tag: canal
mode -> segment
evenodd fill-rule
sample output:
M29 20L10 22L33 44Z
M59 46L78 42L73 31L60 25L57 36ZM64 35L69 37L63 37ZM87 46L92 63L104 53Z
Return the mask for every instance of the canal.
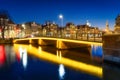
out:
M102 47L93 45L91 46L91 50L83 48L78 48L67 50L59 50L54 47L50 46L44 46L30 45L32 44L26 45L19 44L9 45L2 45L1 43L0 48L0 80L119 80L120 71L119 67L107 64L103 64L102 59Z

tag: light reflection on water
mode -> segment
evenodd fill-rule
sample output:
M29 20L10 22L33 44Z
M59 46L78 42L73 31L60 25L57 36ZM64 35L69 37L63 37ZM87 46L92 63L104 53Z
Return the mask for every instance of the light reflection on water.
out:
M65 73L65 69L63 64L60 64L59 67L58 72L59 70L59 74L60 80L64 79Z
M40 55L42 51L42 47L40 45L38 48L38 52Z
M4 46L0 45L0 66L3 66L5 62L5 56L6 58L5 54L6 56L5 51L5 50Z
M56 54L57 52L57 59L58 57L61 61L62 54L60 50L57 50Z
M22 48L21 46L19 49L20 60L21 58L23 66L25 69L27 66L27 50Z
M102 58L103 54L102 46L100 45L91 45L91 51L92 57L98 57Z
M81 54L73 54L73 52L57 50L54 49L52 50L55 50L55 53L53 54L50 52L51 53L43 51L43 48L40 46L39 46L36 48L31 45L26 46L22 45L14 45L14 50L15 50L14 54L11 55L15 55L17 56L15 57L19 60L18 61L22 63L22 67L24 67L27 71L28 63L27 65L28 61L28 55L32 55L38 57L39 59L46 60L50 62L56 63L59 64L57 71L59 72L59 79L61 80L65 79L63 80L67 80L65 78L67 75L67 73L65 69L66 66L73 69L73 70L76 69L76 70L81 72L82 70L83 74L85 72L87 74L93 75L99 77L103 76L102 75L102 68L100 67L95 67L97 66L87 64L80 61L73 60L73 59L79 57L77 58L85 57L86 59L86 56ZM97 70L94 69L98 69L98 70L97 74L95 74ZM94 79L97 80L101 80L99 79ZM72 58L67 58L70 57ZM73 79L68 79L71 80ZM12 47L11 49L13 49ZM16 56L12 56L14 57ZM93 78L92 80L94 80Z
M60 59L59 60L57 56L45 51L42 51L42 54L38 54L39 50L38 52L38 48L34 47L30 45L22 45L22 47L27 49L27 50L30 54L35 56L39 58L40 59L42 59L50 61L61 64L61 63L67 66L78 69L78 70L94 75L100 77L102 77L102 68L100 67L89 64L84 63L79 61L80 62L67 58L66 58L61 55L61 51L57 53L60 55ZM14 46L15 50L19 49L19 46L21 45L15 44Z

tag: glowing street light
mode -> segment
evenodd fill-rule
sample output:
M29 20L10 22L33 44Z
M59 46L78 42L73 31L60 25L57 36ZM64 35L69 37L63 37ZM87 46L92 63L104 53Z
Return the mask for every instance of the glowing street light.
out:
M21 37L23 37L23 32L25 37L26 33L25 35L26 30L26 26L27 25L23 24L21 25L23 30L21 30Z
M25 24L22 24L22 26L25 30Z
M63 15L61 14L60 13L59 18L61 21L61 26L63 26Z
M61 15L60 13L59 18L62 19L63 17L62 13Z

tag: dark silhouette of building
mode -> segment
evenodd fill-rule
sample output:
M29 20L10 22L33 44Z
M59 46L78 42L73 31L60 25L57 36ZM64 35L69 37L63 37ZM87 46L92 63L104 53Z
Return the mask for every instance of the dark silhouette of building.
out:
M0 26L2 26L2 24L5 24L6 20L8 24L14 24L14 23L8 12L4 10L0 10Z
M118 33L120 33L120 14L116 17L115 22L114 31Z

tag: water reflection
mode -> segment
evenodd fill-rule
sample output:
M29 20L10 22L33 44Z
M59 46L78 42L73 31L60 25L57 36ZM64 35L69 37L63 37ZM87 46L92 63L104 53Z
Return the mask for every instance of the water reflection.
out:
M6 56L5 51L5 47L2 45L0 45L0 66L3 66L5 62L5 58Z
M15 43L14 47L14 51L13 48L11 45L0 45L0 80L59 80L81 80L79 79L86 80L119 80L120 72L120 67L112 64L106 64L104 63L103 67L99 66L95 66L94 64L88 64L85 62L81 61L81 59L83 56L85 60L90 60L87 58L91 56L85 56L89 54L83 53L83 54L78 51L78 53L75 53L73 50L69 51L56 50L55 49L53 53L48 51L48 50L52 50L50 48L46 48L47 50L47 53L44 48L44 47L39 46L35 47L31 45L16 45ZM101 46L94 46L91 48L96 50L92 52L96 53L95 54L98 52L95 52L101 50ZM54 65L53 63L57 63L57 66L56 64ZM89 76L94 75L91 77ZM97 77L97 78L95 77L96 75ZM32 53L32 57L31 55ZM16 59L17 57L17 61ZM28 65L29 63L29 67ZM69 72L68 70L69 68ZM100 54L101 56L101 53ZM75 59L76 58L78 59ZM74 71L71 71L72 70ZM98 78L99 77L101 78Z
M22 61L23 67L26 68L27 66L27 50L22 48L23 47L19 47L19 55L21 55L17 57L20 58Z
M22 57L22 60L24 68L26 68L27 64L27 51L24 49Z
M119 66L112 64L108 63L104 63L103 66L103 80L120 80L120 66Z
M102 77L102 69L101 67L89 64L88 64L84 62L74 60L74 58L80 58L82 57L81 54L77 53L79 54L73 53L72 51L68 51L54 50L52 53L51 51L49 52L48 50L52 50L49 48L45 48L47 49L47 53L45 50L44 52L44 47L38 46L34 47L33 45L19 45L15 44L13 48L13 46L11 46L5 45L3 50L5 53L5 59L4 66L0 68L0 76L1 74L0 79L3 80L38 80L38 79L41 80L77 80L81 79L86 80L101 80L98 77ZM84 79L80 76L85 76ZM84 56L86 60L86 58L84 55L83 58ZM59 64L59 69L58 67ZM0 49L2 49L1 47ZM51 48L53 49L55 48ZM56 64L57 62L57 66ZM58 74L59 72L59 76ZM95 77L96 75L97 77ZM13 49L14 48L14 51ZM72 58L69 58L70 57ZM82 72L84 73L81 73ZM91 76L92 75L94 76Z
M13 46L11 45L0 45L0 67L6 66L7 65L8 66L14 62L15 62L16 57Z
M64 65L62 64L59 65L59 71L58 69L59 73L59 76L60 80L64 79L65 72Z
M84 63L80 61L76 61L72 59L66 58L61 56L61 55L60 53L60 57L63 57L59 59L58 58L57 56L53 54L42 50L42 53L41 51L42 54L39 54L39 49L35 47L31 46L31 50L29 45L21 45L24 49L25 47L29 53L30 54L37 57L37 58L42 59L56 63L63 64L72 68L76 69L80 71L82 71L86 73L100 77L102 77L102 68L100 67L89 64ZM14 48L17 50L18 49L20 45L17 44L14 44ZM58 53L59 55L59 52Z
M100 45L91 45L91 51L92 57L98 57L102 58L103 53L102 46Z
M42 47L40 45L38 48L39 54L43 53L42 52Z
M56 54L57 52L57 58L59 58L61 60L62 57L61 50L57 50Z

